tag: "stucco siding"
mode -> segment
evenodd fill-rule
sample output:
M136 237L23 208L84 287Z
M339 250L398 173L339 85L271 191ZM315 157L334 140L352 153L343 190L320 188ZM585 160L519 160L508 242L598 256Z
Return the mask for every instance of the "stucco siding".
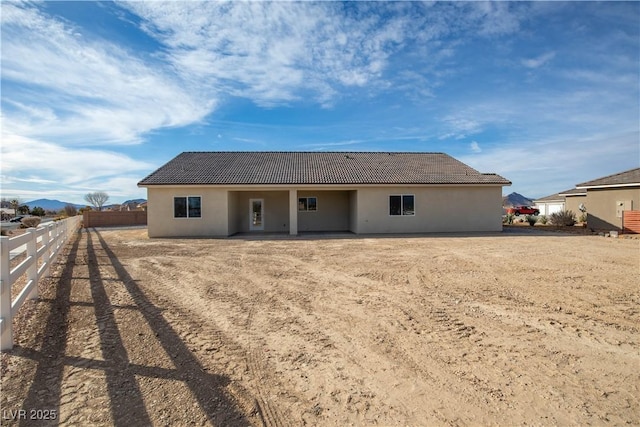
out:
M586 195L584 196L567 196L565 200L565 211L572 211L576 216L576 220L583 214L580 210L580 204L586 204Z
M358 190L353 190L349 192L350 211L349 226L349 230L354 233L358 233Z
M318 209L310 212L296 211L299 231L351 231L358 234L496 231L501 231L501 186L377 186L354 189L334 190L329 189L311 190L307 188L298 190L297 197L316 197ZM240 232L250 232L250 199L262 199L264 210L264 232L289 232L289 189L277 189L241 191L235 189L200 186L181 187L148 187L148 228L150 237L174 237L189 236L212 237L228 236ZM202 218L174 218L174 197L201 196ZM389 215L389 199L390 195L415 195L415 215Z
M350 226L350 192L346 191L303 191L298 191L297 198L310 197L317 197L317 210L313 211L298 211L298 231L302 232L307 231L348 231Z
M500 186L490 187L481 186L473 187L440 186L436 187L408 187L385 187L358 189L357 232L361 234L376 233L452 232L459 231L498 231L502 230L501 217L501 202L502 198ZM415 195L415 216L394 216L389 214L389 199L390 195Z
M264 214L263 218L264 224L264 232L289 232L289 192L288 191L235 191L231 192L235 200L235 207L231 219L235 218L235 232L250 232L250 199L263 199L263 204Z
M629 210L640 210L640 187L632 187L630 188L610 189L606 188L600 189L587 189L587 196L584 202L587 209L588 218L587 219L588 227L594 229L598 230L602 229L606 230L621 229L622 225L622 218L617 216L617 209L616 202L621 201L630 201L631 205Z
M149 237L204 237L227 236L228 232L227 219L228 215L227 198L227 191L213 188L201 187L169 187L148 187L148 231ZM174 197L187 197L190 196L201 196L201 218L174 218Z
M238 232L240 228L240 224L238 215L235 215L239 208L238 206L239 202L238 193L233 191L228 191L228 228L227 235L232 235Z

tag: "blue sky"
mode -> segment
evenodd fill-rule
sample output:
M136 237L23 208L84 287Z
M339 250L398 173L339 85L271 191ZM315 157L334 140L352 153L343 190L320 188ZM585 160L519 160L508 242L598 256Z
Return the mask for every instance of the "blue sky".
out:
M2 196L27 201L43 197L82 204L85 193L100 190L110 194L112 203L146 196L146 191L135 186L138 181L182 151L202 150L405 151L445 152L483 172L497 172L513 182L503 193L517 192L534 198L569 189L577 183L640 166L640 2L452 2L444 3L402 2L130 2L1 2Z

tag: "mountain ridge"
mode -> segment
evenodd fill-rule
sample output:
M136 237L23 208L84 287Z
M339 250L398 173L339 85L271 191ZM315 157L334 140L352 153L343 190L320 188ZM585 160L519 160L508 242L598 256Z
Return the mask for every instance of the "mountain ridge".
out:
M72 205L78 209L86 206L62 201L55 199L50 199L42 198L23 203L31 209L35 207L40 207L45 210L52 210L57 211L63 209L68 205Z
M524 206L531 206L534 204L533 200L518 193L514 192L502 197L502 203L503 207Z
M71 205L78 209L88 206L87 204L78 204L67 202L62 201L55 199L50 199L42 198L23 203L25 205L32 209L35 207L40 207L45 210L58 211L64 209L66 205ZM119 203L113 203L108 205L104 205L103 209L111 207L118 205L122 205L130 203L134 203L138 204L146 201L146 199L132 199Z

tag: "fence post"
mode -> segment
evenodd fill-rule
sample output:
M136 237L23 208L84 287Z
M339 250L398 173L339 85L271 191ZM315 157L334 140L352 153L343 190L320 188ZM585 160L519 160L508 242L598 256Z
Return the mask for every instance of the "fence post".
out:
M10 271L9 237L5 236L0 236L0 316L1 320L0 333L0 350L10 350L13 346L13 330L11 306L11 294Z
M29 293L28 299L34 299L38 298L38 277L37 272L38 268L37 251L37 235L36 228L29 228L25 231L32 236L26 244L26 257L33 257L33 259L26 271L27 277L27 283L34 282L32 285L32 289Z
M60 245L61 224L61 221L57 221L55 225L55 240L54 245L56 252L57 253L59 245Z
M47 266L43 273L43 277L50 278L52 252L51 243L51 234L53 224L50 223L45 226L46 230L42 237L42 241L45 246L45 249L43 253L43 261Z

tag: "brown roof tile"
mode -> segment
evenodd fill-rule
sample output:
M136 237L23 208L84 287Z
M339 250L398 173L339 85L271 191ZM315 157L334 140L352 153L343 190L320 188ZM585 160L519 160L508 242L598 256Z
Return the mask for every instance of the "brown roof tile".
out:
M481 173L448 155L441 153L382 152L184 152L173 159L139 182L139 186L156 185L177 185L184 184L219 185L342 184L482 184L511 185L510 181L496 174L487 174Z
M579 184L576 186L577 188L594 187L602 186L609 187L621 186L640 185L640 168L636 168L630 170L607 176Z

